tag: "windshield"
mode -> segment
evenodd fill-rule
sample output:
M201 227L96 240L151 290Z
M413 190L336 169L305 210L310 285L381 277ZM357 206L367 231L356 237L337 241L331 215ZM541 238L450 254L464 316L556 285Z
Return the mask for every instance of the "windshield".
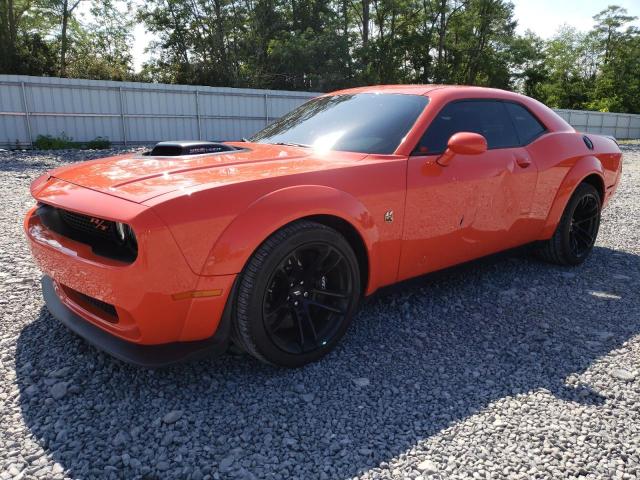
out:
M322 150L337 150L367 153L390 154L394 152L428 102L428 97L418 95L362 93L319 97L304 104L254 135L249 141L276 144L280 143L307 146Z

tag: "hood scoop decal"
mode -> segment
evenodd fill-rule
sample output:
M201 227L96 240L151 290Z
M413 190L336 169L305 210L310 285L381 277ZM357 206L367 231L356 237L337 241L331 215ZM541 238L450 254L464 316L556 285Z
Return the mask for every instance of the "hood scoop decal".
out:
M153 156L184 156L222 153L241 150L233 146L219 142L195 141L167 141L157 143L151 151L146 155Z

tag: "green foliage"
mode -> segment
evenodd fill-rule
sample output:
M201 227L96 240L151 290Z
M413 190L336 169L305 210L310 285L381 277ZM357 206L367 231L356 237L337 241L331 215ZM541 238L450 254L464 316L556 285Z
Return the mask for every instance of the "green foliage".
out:
M0 73L67 76L78 78L125 80L133 77L130 47L133 24L129 3L119 0L0 0ZM90 8L92 21L84 21L78 11L85 6Z
M49 135L39 135L34 142L34 148L41 150L81 149L106 149L111 148L111 143L107 138L101 137L97 137L91 141L83 142L76 142L65 134L64 133L57 137Z
M550 39L545 41L531 32L517 35L513 4L507 0L189 0L149 0L138 3L135 19L158 38L150 48L153 56L140 72L133 74L131 50L133 22L130 0L0 0L0 73L10 73L221 86L323 91L377 83L443 83L479 85L516 90L536 98L553 107L640 113L640 30L629 25L635 19L619 6L610 6L595 15L595 27L586 33L564 26ZM91 14L88 21L78 12L89 7Z
M39 135L34 142L34 148L41 150L54 150L75 148L75 145L71 138L67 136L63 133L60 137L54 137L50 135Z
M94 139L84 143L81 148L86 149L98 150L111 148L111 142L107 138L98 136Z
M129 80L132 75L132 57L129 45L132 41L133 20L127 18L130 12L127 6L120 8L111 1L101 1L93 4L91 8L92 21L81 25L74 25L73 34L73 42L70 49L66 72L69 77L108 80Z
M570 28L562 28L545 46L544 54L547 77L539 83L536 97L550 106L560 108L589 109L607 112L640 113L640 31L635 27L625 27L636 17L627 16L625 8L610 6L593 17L597 24L591 32L583 33Z

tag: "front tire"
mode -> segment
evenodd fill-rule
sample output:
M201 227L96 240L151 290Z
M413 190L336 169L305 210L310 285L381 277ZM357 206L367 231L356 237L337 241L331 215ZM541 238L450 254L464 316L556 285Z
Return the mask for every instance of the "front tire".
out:
M263 243L250 258L241 275L236 299L234 324L232 334L234 343L256 358L264 362L285 367L298 367L317 360L332 350L346 331L356 310L361 293L360 275L357 259L350 245L340 233L324 225L305 220L293 223L276 232Z
M539 256L546 261L562 265L578 265L585 261L591 252L595 243L600 224L602 200L598 191L593 185L586 183L581 183L577 188L568 203L553 236L541 244L538 250Z

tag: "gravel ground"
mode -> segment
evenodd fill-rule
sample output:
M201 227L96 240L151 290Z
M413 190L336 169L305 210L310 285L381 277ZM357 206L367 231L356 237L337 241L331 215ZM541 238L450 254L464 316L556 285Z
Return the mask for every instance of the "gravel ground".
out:
M28 193L29 182L47 168L81 158L103 156L104 152L0 153L0 185L3 207L0 211L0 373L0 479L39 478L403 478L640 478L640 145L625 146L624 178L614 200L605 213L599 240L591 258L580 268L562 268L540 263L520 250L407 283L378 295L365 304L340 347L321 362L295 371L269 368L245 356L229 355L158 371L141 370L121 363L88 346L58 323L44 310L39 287L39 274L31 260L21 229L22 215L32 203Z

